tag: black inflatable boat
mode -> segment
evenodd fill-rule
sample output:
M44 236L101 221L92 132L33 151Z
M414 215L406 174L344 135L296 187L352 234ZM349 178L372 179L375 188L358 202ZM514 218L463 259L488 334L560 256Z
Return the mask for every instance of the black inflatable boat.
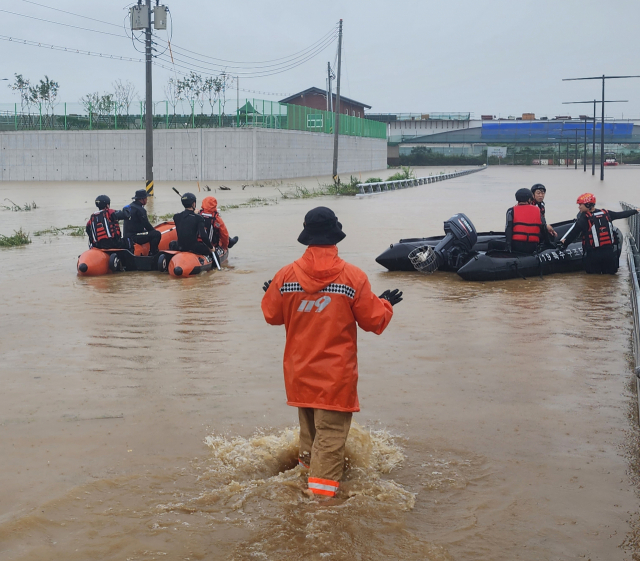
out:
M476 233L473 225L466 215L459 213L444 223L445 235L425 238L403 239L392 245L375 259L378 263L391 271L439 270L444 271L456 271L464 280L477 281L502 280L514 278L578 271L583 269L582 261L583 253L581 242L571 243L566 250L547 247L534 254L512 253L502 250L501 246L506 247L506 240L504 232L493 232ZM573 224L574 219L553 224L559 240ZM616 250L620 256L622 235L616 228ZM422 265L428 263L432 266L423 269Z

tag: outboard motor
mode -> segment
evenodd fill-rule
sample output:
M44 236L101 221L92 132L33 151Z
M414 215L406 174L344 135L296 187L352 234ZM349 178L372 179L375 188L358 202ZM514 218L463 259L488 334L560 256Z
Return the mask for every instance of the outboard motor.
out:
M477 241L477 233L475 227L465 214L459 212L444 223L445 236L434 249L429 246L420 247L414 250L409 254L409 258L416 269L423 272L433 272L445 263L450 267L456 270L466 261L467 256Z

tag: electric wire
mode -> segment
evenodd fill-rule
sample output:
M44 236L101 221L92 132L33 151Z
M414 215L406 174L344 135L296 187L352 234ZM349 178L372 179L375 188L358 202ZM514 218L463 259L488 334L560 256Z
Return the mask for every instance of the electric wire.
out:
M23 2L31 4L48 9L53 10L67 14L82 18L112 26L118 27L120 25L93 18L79 14L67 11L42 4L35 2L31 0L20 0Z
M283 66L259 71L249 72L235 70L230 72L228 68L222 66L216 67L196 65L182 59L174 55L172 61L162 57L157 58L164 62L171 62L180 68L187 70L199 71L211 75L214 73L224 73L232 75L241 76L245 78L254 78L265 77L279 74L293 69L307 62L325 50L336 38L332 38L325 44L321 45L314 51L308 53L304 59L293 61Z
M111 54L89 51L82 49L67 47L45 43L37 41L33 41L4 35L0 35L0 40L1 40L38 47L45 48L52 50L85 55L122 61L133 62L144 62L143 59L138 59Z
M0 12L40 21L81 30L93 32L101 34L119 37L124 38L125 36L117 34L104 31L96 30L59 22L54 21L18 13L6 10L0 9Z
M218 63L210 63L185 54L181 52L171 43L172 52L175 59L184 64L200 69L218 71L226 71L232 74L241 75L260 74L286 67L290 67L294 63L300 61L306 62L324 50L337 39L337 34L333 34L325 39L323 43L316 45L313 50L308 51L303 55L299 55L284 62L272 65L239 67L239 66L216 64ZM196 63L196 62L202 63L202 65Z
M200 62L206 62L206 60L210 60L226 63L225 66L236 64L244 66L251 64L255 64L260 66L249 68L257 68L268 63L282 61L282 64L285 64L287 60L303 56L306 51L312 50L319 44L323 42L331 35L335 34L337 35L337 23L333 28L312 44L304 49L288 56L264 61L235 61L213 57L193 51L172 43L172 49L176 51L184 51L198 56L205 60L200 60Z

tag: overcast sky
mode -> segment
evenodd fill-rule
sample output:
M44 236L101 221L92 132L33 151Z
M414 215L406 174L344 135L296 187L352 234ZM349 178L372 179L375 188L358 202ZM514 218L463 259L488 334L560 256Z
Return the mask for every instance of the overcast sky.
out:
M235 61L263 61L286 57L305 49L329 32L341 17L344 21L342 94L372 106L371 112L392 113L471 112L477 117L483 114L520 116L524 111L549 116L592 112L592 106L563 106L561 102L601 99L601 81L561 82L562 78L587 76L640 74L639 47L640 3L635 0L384 0L327 0L320 2L249 0L238 1L168 0L173 20L172 45L211 57ZM124 1L33 0L39 4L117 24L120 28L48 9L23 0L0 0L2 36L121 56L141 58L121 27L128 8ZM46 74L60 83L60 101L76 102L85 93L110 91L114 79L131 80L142 95L144 91L144 64L109 60L21 44L2 40L2 79L20 73L35 82ZM327 62L335 60L336 42L308 62L276 76L240 79L241 89L291 94L313 86L325 88ZM640 117L640 79L607 81L606 99L629 99L629 103L608 106L607 116ZM154 100L164 99L163 87L174 72L156 67L154 71ZM112 36L13 15L5 11L120 35ZM19 101L12 90L1 88L0 102ZM240 96L277 100L284 96L240 92ZM157 32L159 37L167 40L167 32Z

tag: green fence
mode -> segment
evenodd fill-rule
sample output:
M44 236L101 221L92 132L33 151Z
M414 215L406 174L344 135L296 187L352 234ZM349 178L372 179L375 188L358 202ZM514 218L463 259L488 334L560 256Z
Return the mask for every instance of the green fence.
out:
M252 127L306 131L333 134L335 123L335 113L294 105L257 99L234 100L227 101L204 102L200 100L171 102L163 101L153 103L153 128L158 129L213 128L230 127ZM18 104L0 104L0 131L37 130L120 130L143 129L145 125L145 102L137 101L125 106L114 104L109 106L73 103L57 103L53 105L33 104L25 106ZM387 124L341 113L339 134L346 135L386 139Z

